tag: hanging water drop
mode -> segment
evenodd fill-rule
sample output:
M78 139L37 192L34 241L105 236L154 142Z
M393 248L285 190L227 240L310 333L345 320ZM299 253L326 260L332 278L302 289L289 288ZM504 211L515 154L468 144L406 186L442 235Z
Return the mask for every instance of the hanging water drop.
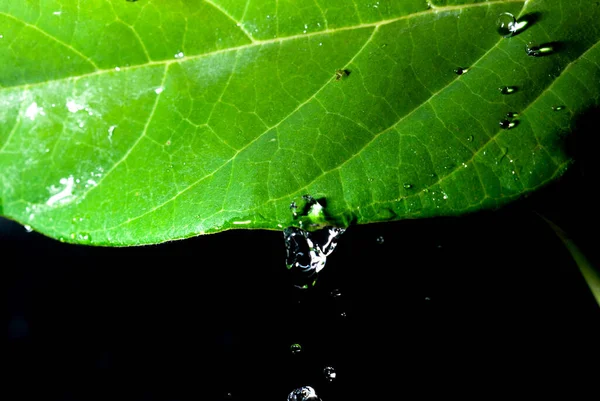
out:
M30 233L34 230L33 229L32 227L28 225L25 225L23 226L26 232Z
M552 106L552 110L555 111L560 111L565 109L565 107L563 106Z
M313 388L309 386L304 386L299 388L292 391L288 396L287 401L319 401L319 398Z
M516 126L516 122L514 121L510 121L505 119L500 121L499 124L501 128L506 130L514 128Z
M454 69L454 73L458 75L462 75L468 72L470 70L467 68L457 67L459 68Z
M498 33L502 36L506 38L511 36L515 33L517 29L517 25L516 20L513 14L506 12L501 14L500 14L496 22L497 28Z
M519 115L519 113L515 112L509 112L506 114L506 118L509 119L517 118Z
M300 344L296 343L290 346L290 350L293 355L297 355L301 353L302 351L302 347Z
M294 285L299 288L305 289L314 284L319 272L325 265L328 257L333 251L337 245L339 238L345 231L345 229L334 227L327 227L311 232L295 227L289 227L284 230L284 236L286 251L286 266L291 272Z
M329 366L324 368L323 373L325 377L326 380L330 382L334 381L336 378L337 374L334 368Z
M498 88L501 94L506 95L515 93L517 91L517 87L513 86L505 86Z

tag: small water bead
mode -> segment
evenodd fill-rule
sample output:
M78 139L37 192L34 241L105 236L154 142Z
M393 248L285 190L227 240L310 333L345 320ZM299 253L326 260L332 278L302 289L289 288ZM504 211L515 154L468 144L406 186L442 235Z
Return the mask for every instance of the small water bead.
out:
M526 53L528 56L535 57L539 57L550 54L554 52L554 48L552 45L548 44L539 45L534 43L535 42L529 42L526 46Z
M185 56L183 52L181 51L177 52L174 56L174 58L179 59L183 58Z
M565 109L565 106L552 106L552 110L555 111L560 111Z
M331 291L330 294L332 298L336 299L340 298L342 294L340 289L335 289Z
M469 135L467 138L468 143L469 142L472 142L474 140L474 136L473 135Z
M506 118L509 119L517 118L519 115L519 113L515 112L509 112L506 114Z
M288 396L287 401L318 401L320 400L315 391L312 387L308 386L304 386L299 388L292 391Z
M506 95L515 93L517 91L517 87L513 86L505 86L498 88L501 94Z
M506 130L514 128L516 126L516 122L515 121L511 121L504 119L506 120L502 120L499 122L500 128L501 128Z
M467 68L457 67L459 68L454 69L454 73L458 75L462 75L468 72L470 70Z
M323 373L327 381L332 382L336 379L337 375L336 370L332 367L329 366L324 368Z
M376 240L379 245L380 243L380 245L384 243L385 240L383 236L378 236Z
M403 188L406 189L410 189L414 186L412 184L406 183L404 185L403 183Z
M290 346L290 350L293 355L297 355L301 353L302 351L302 347L300 344L296 343Z
M507 37L513 36L517 29L517 23L515 18L513 14L506 12L501 14L500 14L496 22L497 28L498 33L502 36L506 38Z

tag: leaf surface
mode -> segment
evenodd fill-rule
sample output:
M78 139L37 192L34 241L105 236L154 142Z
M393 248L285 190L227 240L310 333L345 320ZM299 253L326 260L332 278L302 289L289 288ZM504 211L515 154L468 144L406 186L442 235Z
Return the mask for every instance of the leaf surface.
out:
M562 142L581 114L600 102L600 5L592 0L404 1L280 0L141 0L134 2L115 0L19 2L0 0L0 213L55 238L70 242L110 245L148 244L234 228L280 229L297 223L288 206L306 193L323 201L328 222L339 225L458 214L499 206L536 189L562 174L571 160ZM516 15L521 29L508 39L498 35L496 20L504 11ZM551 49L540 58L526 55L528 42ZM503 129L500 123L510 111L518 114L511 129ZM515 87L515 93L502 94L498 88Z

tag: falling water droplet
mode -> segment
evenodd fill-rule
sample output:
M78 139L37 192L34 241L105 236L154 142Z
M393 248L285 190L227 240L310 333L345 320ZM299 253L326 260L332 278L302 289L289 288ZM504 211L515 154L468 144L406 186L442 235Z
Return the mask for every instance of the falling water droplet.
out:
M562 106L552 106L552 110L555 111L560 111L565 109L565 107L561 105Z
M526 54L532 57L539 57L550 54L554 52L554 47L550 44L546 44L540 45L536 44L533 42L529 42L526 46Z
M413 185L409 183L405 183L404 185L403 183L403 188L406 189L410 189L414 186Z
M292 274L292 279L296 287L305 289L314 284L318 274L324 267L328 257L335 249L340 236L345 232L345 229L334 227L327 227L311 232L295 227L289 227L284 230L284 236L286 251L286 265Z
M336 378L337 374L334 368L329 366L328 366L324 368L323 373L325 377L326 380L330 382L334 381Z
M515 112L509 112L506 114L506 118L509 119L517 118L519 115L519 113Z
M517 91L517 87L513 86L505 86L498 88L501 94L506 95L515 93Z
M497 25L497 30L499 34L506 38L511 36L515 33L517 29L517 25L516 20L513 14L506 12L499 15L496 25Z
M313 388L309 386L304 386L299 388L292 391L288 396L288 401L319 401L319 398Z
M505 119L500 121L499 124L501 128L507 130L515 127L516 126L516 122L514 121L510 121Z
M290 350L293 355L297 355L301 353L302 351L302 347L300 344L296 343L290 346Z
M454 73L458 75L462 75L468 72L470 70L467 68L457 67L459 68L454 69Z
M385 240L383 236L378 236L376 240L378 244L383 244Z

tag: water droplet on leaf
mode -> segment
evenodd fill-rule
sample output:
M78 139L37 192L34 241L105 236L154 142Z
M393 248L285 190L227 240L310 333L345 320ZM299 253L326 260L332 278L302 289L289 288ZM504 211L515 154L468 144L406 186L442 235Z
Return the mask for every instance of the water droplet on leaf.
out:
M337 374L334 368L329 366L324 368L323 373L325 377L326 380L330 382L334 381L336 378Z
M345 69L337 69L335 73L335 80L338 81L350 75L350 71Z
M555 111L560 111L565 109L565 107L563 106L552 106L552 110Z
M554 46L550 44L544 44L540 45L536 44L533 42L529 42L526 46L526 53L528 56L535 57L540 57L545 55L552 54L554 51Z
M470 70L467 68L457 67L459 68L454 69L454 73L458 75L462 75L468 72Z
M406 183L404 185L403 183L403 188L406 189L410 189L414 186L412 184Z
M23 226L26 232L31 233L33 231L32 227L28 225L25 225Z
M512 119L515 118L519 116L519 113L515 112L509 112L506 114L506 118L508 119Z
M174 56L174 58L179 59L184 57L185 56L183 52L182 51L178 51Z
M496 25L497 25L497 30L499 34L506 38L511 36L515 33L517 29L517 25L516 20L513 14L506 12L499 15Z
M292 391L288 396L288 401L320 401L315 391L312 387L308 386L304 386L299 388Z
M517 87L513 86L505 86L498 88L501 94L505 95L514 93L517 91Z
M507 130L515 127L517 123L514 121L510 121L505 119L500 121L499 124L501 128Z
M474 137L473 135L469 135L467 138L467 139L468 142L472 142L474 138Z

